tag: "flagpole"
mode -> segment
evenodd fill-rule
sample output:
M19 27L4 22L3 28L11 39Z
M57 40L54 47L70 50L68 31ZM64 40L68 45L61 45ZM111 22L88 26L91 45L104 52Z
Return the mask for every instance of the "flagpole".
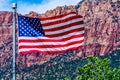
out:
M13 58L12 69L13 79L11 80L16 80L16 70L15 72L16 66L15 68L16 62L16 13L17 5L18 4L14 3L12 5L13 11L14 9L13 14Z

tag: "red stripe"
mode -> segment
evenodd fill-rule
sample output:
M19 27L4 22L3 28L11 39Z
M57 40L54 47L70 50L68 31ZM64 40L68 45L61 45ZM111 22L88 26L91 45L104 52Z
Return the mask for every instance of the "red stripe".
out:
M23 49L24 50L24 48L27 48L25 51L20 52L20 54L26 54L34 52L39 52L43 54L49 54L60 53L67 52L73 50L75 50L82 47L83 46L68 48L70 49L60 50L56 50L53 48L59 48L63 49L61 48L69 46L76 44L81 44L84 40L75 41L73 40L74 41L66 44L62 44L58 45L60 44L52 45L46 44L46 46L44 45L37 46L33 45L29 46L30 45L22 45L20 46L19 44L19 49ZM44 18L39 19L42 21L46 21L46 23L43 23L42 26L45 27L49 27L49 26L58 24L66 22L77 19L79 19L79 22L75 22L73 23L69 22L69 24L65 25L57 26L57 29L56 27L51 29L44 29L45 32L49 32L61 30L67 28L72 27L76 25L78 25L78 26L84 23L82 22L84 21L80 21L80 17L81 18L83 17L79 15L78 16L75 12L70 12L70 13L57 16L54 17ZM44 37L48 37L53 38L53 40L51 39L41 39L37 38L39 39L35 38L38 40L29 40L23 39L19 40L19 43L23 43L26 42L26 43L28 42L33 43L38 42L39 45L39 42L44 42L42 43L47 42L63 42L69 40L71 40L77 38L83 37L84 34L72 35L72 36L57 40L54 39L54 37L63 36L70 33L82 31L84 30L84 27L80 28L78 28L64 32L60 33L58 33L50 35L49 34ZM72 16L68 18L65 18L63 21L63 19L52 22L48 22L45 20L52 20L62 18L68 15L71 15L69 14L75 14L77 15ZM48 51L44 50L45 51L37 50L31 50L27 51L27 49L31 49L34 48L39 48L37 49L41 48L45 48L43 49L47 48L51 48L55 51L50 51L52 50Z
M78 47L70 48L66 50L56 51L45 51L33 50L20 52L20 54L28 54L38 52L44 54L56 54L66 52L73 50L76 50L83 47L81 46Z
M61 26L56 28L46 29L43 30L46 32L48 32L60 30L67 28L68 28L78 25L78 26L84 23L82 22L84 21L78 21L80 22L69 23L71 24Z
M84 27L80 28L71 30L61 33L49 35L48 34L46 35L45 36L53 38L54 37L65 36L63 35L69 34L75 32L83 31L84 29Z
M52 22L48 22L41 25L44 27L49 26L62 23L76 19L80 18L80 16L78 14L77 16L73 16L65 19L63 20L59 20Z
M77 13L75 12L72 12L65 14L52 17L45 18L41 18L39 19L43 21L46 20L50 20L60 18L64 17L71 14L76 14L77 16ZM82 17L81 15L80 17Z
M83 40L79 40L81 41L70 42L72 43L63 44L51 45L46 45L42 44L44 45L34 46L27 46L25 45L19 46L19 49L26 48L57 48L70 46L75 44L79 44L83 42Z
M33 42L31 43L38 42L62 42L63 40L63 42L71 39L83 37L85 35L83 34L77 34L79 35L75 35L61 39L58 40L52 39L53 40L49 39L43 39L31 40L21 39L20 38L19 43L26 42Z

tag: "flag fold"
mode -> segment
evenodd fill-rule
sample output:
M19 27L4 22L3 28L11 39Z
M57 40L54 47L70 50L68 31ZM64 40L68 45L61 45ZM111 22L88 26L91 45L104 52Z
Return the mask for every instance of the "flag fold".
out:
M40 18L42 19L37 18L33 18L22 16L18 16L18 50L20 54L25 54L35 52L39 52L43 54L52 54L61 53L73 50L76 50L82 47L84 42L84 25L82 16L78 15L74 12L69 13L53 17L45 18Z

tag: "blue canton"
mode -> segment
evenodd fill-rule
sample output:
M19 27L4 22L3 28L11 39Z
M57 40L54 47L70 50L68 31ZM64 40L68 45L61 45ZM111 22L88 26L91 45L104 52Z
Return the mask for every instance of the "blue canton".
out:
M23 16L18 16L18 24L19 36L33 37L35 37L44 36L44 32L42 28L42 26L40 22L40 19L36 18L32 18Z

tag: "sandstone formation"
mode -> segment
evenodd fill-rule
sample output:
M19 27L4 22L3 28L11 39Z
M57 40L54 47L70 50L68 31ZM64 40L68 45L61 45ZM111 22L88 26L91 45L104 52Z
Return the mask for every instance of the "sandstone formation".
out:
M119 32L120 28L119 30L120 24L120 1L115 0L109 1L111 0L98 0L92 1L88 0L84 2L83 2L81 6L81 7L78 8L78 14L83 15L85 24L85 47L82 52L82 55L85 50L85 56L92 55L104 55L115 49L119 46L119 34L120 36Z
M120 28L119 30L120 24L120 1L114 0L83 0L82 2L75 6L66 6L58 7L52 10L48 10L45 14L39 14L35 12L31 12L28 14L26 14L26 16L33 17L41 18L44 17L50 17L54 16L71 12L78 12L78 14L83 16L85 25L85 44L82 49L75 51L74 52L75 56L71 57L71 60L82 57L93 56L100 55L104 55L119 47L120 43ZM0 69L4 69L8 62L9 61L11 61L12 53L12 13L10 12L6 12L0 12L0 63L4 65L0 66ZM17 54L16 60L18 65L20 69L23 69L32 65L36 65L34 64L40 65L59 55L60 54L54 55L55 54L44 55L37 53L30 53L32 54L23 55L19 55Z

